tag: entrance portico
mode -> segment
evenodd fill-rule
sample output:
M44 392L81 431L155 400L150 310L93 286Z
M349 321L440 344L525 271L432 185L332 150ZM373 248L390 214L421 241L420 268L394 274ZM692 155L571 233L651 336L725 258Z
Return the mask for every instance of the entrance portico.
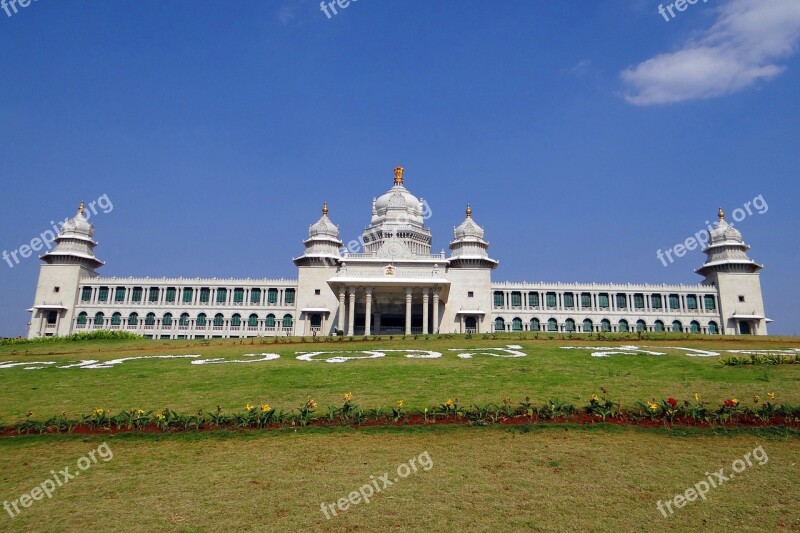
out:
M380 275L349 277L344 272L328 281L332 289L338 294L339 308L337 329L344 331L346 335L401 334L409 335L438 333L441 319L449 290L450 282L443 278L425 277L384 279L388 276L377 270ZM390 272L395 272L400 269L391 268Z

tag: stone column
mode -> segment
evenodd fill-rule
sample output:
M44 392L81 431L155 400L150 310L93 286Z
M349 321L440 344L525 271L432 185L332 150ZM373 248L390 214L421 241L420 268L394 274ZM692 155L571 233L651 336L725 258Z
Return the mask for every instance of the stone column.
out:
M405 328L405 334L410 336L411 332L411 319L412 315L411 311L412 301L412 288L406 288L406 305Z
M348 319L348 336L353 336L354 334L355 305L356 301L356 288L352 286L349 290L349 296Z
M372 305L372 301L373 287L368 287L365 289L366 293L365 300L366 298L365 317L365 330L364 335L367 336L371 335L371 321Z
M428 325L429 321L428 309L429 307L429 295L430 291L428 288L424 288L422 292L423 302L423 313L422 317L423 321L423 334L427 335L429 331Z
M339 286L339 301L338 320L338 324L337 329L344 331L345 324L344 323L345 311L346 313L345 298L346 290L344 286Z
M432 311L433 317L433 333L438 335L439 331L439 289L433 289L433 307Z

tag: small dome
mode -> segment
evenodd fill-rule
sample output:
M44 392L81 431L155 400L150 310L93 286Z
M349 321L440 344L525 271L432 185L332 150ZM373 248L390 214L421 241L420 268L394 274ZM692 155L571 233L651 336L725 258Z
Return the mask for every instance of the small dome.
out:
M473 238L482 240L484 237L484 231L472 218L472 211L470 206L468 204L466 211L466 218L459 226L455 228L454 233L455 239L459 240Z
M327 203L325 203L322 210L322 215L320 219L309 227L309 238L322 237L331 237L335 239L339 239L339 228L332 222L328 216L328 208Z
M715 228L710 231L710 244L717 244L729 241L734 241L741 244L743 241L742 234L725 220L723 211L720 207L718 215L719 219Z
M61 231L61 235L74 234L92 239L94 232L94 228L85 217L84 203L81 202L76 215L63 224Z

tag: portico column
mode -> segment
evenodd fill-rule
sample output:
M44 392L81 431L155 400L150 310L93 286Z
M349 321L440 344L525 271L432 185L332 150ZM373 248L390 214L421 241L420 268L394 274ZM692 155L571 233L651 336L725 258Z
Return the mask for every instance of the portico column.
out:
M364 335L368 337L371 333L371 321L372 303L372 299L373 287L368 287L364 290L366 290L365 326L365 330Z
M433 295L433 307L432 311L433 315L433 333L438 335L439 331L439 290L434 288Z
M429 299L429 292L430 292L428 288L424 288L422 292L423 300L423 313L422 317L423 321L423 334L427 335L429 331L428 327L429 317L428 313Z
M348 324L348 331L347 336L354 336L354 322L355 314L356 292L356 288L352 286L349 290Z
M337 330L344 331L344 320L346 308L345 305L345 287L340 285L339 290L339 304L338 325Z
M405 329L405 334L410 336L411 332L411 321L412 313L411 315L412 297L412 288L406 288L406 306Z

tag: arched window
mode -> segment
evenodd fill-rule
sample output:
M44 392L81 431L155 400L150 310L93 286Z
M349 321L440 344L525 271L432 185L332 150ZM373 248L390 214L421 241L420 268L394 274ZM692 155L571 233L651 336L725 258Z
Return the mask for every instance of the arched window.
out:
M505 331L505 323L503 318L499 317L498 316L495 320L495 331Z
M101 312L97 312L94 318L94 324L97 325L103 325L104 321L104 314Z
M716 322L712 321L708 323L708 333L711 334L718 334L718 326Z
M538 318L532 318L530 322L530 330L533 331L539 331L540 329L540 322Z
M593 322L589 319L585 319L582 324L582 328L584 332L592 332L593 330Z
M231 327L240 327L241 323L241 317L242 316L237 313L235 313L231 318L231 319L230 323Z
M217 313L214 318L214 320L213 325L216 327L220 327L224 325L224 317L221 313Z
M128 318L128 322L127 322L129 326L137 326L138 324L138 314L134 312L130 314Z
M570 318L567 318L565 322L565 330L568 332L575 332L576 330L576 324L574 320Z
M282 327L285 328L289 328L293 326L293 318L291 314L285 314L283 318Z
M156 315L153 313L147 313L145 321L145 325L149 326L153 326L155 323L156 319Z
M647 326L645 321L643 320L638 320L636 324L636 330L639 332L644 332L647 330Z
M556 319L555 318L551 318L548 320L548 324L547 329L551 332L558 331L558 323Z
M672 332L682 332L683 330L682 324L680 321L676 320L672 322Z
M473 316L467 316L465 319L465 328L470 331L475 331L477 328L477 322L475 317ZM313 322L313 316L312 319L312 326L314 325ZM314 315L317 316L319 315Z
M121 325L121 313L117 312L114 312L112 316L111 321L111 325L115 325L116 326Z
M664 322L660 320L656 320L654 323L654 331L657 332L663 332L665 331L665 327Z
M77 320L77 324L80 325L86 325L88 316L86 312L82 312L78 315Z
M162 318L162 326L169 327L173 324L172 323L173 317L171 313L165 313Z
M618 326L618 331L623 332L628 332L629 330L629 324L627 320L623 319L619 321Z
M276 317L272 314L271 313L267 315L265 322L265 326L268 327L275 327L276 321Z
M512 331L522 331L522 321L519 317L515 317L512 321Z
M251 314L248 319L248 326L251 327L257 327L258 325L258 318L257 314Z
M196 325L201 327L205 327L206 326L207 316L205 313L199 313L196 319Z
M188 326L189 324L190 317L188 313L182 313L179 320L179 326Z
M606 332L610 332L611 330L611 324L609 320L605 319L604 318L601 322L601 331Z
M691 333L700 333L700 326L699 322L695 321L690 322L690 329Z

